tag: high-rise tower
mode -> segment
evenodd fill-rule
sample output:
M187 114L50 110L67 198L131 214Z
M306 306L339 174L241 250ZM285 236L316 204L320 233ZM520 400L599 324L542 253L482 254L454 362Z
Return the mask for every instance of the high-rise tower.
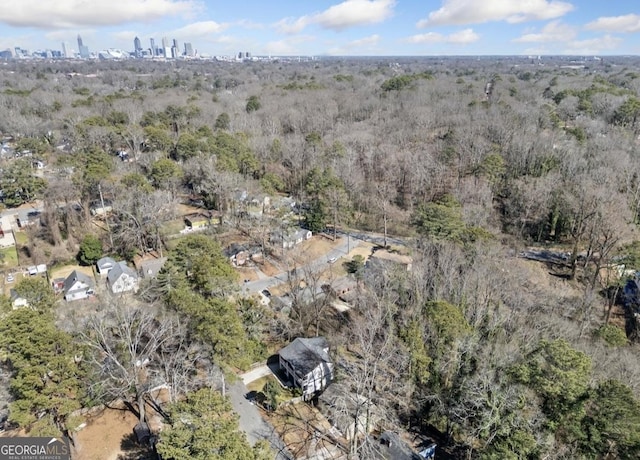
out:
M78 33L77 39L79 56L84 59L89 58L89 51L88 46L84 45L81 37Z
M142 56L142 48L140 39L136 36L134 39L134 50L135 56L139 58L140 57Z
M156 56L156 51L155 42L154 38L150 38L151 54L152 56Z

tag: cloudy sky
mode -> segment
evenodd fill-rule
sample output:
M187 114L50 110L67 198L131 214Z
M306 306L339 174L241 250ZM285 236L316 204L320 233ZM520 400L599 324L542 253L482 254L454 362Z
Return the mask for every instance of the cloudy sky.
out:
M158 44L163 37L191 43L199 52L214 55L232 55L244 50L256 55L498 55L561 54L606 55L640 54L640 4L638 0L314 0L240 0L235 2L216 0L0 0L0 49L19 47L30 49L61 49L61 43L66 41L68 50L77 50L76 36L80 33L92 52L111 47L132 51L134 37L139 36L145 49L153 36Z

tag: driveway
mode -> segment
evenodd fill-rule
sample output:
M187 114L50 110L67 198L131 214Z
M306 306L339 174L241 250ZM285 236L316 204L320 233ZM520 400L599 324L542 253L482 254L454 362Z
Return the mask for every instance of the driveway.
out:
M277 435L274 430L262 417L257 407L248 401L244 395L249 391L242 381L238 381L228 387L228 395L235 411L239 416L239 424L240 428L246 435L249 442L252 446L259 440L264 439L268 440L272 448L276 454L276 460L293 460L293 456L287 452L286 447L282 441Z
M246 386L247 385L252 382L261 378L272 374L271 369L265 364L264 364L245 373L240 376Z

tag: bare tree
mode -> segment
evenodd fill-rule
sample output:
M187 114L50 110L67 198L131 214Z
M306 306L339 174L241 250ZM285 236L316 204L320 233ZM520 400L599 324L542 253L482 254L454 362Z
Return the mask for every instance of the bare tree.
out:
M108 402L121 398L132 407L136 407L141 422L145 420L145 397L149 390L158 385L171 383L184 384L184 376L189 373L187 363L178 357L185 357L184 330L173 318L159 316L151 306L137 307L118 300L103 309L102 314L89 318L82 334L83 343L89 348L88 360L94 372L94 378L89 390L93 396ZM180 360L175 369L167 373L167 363L163 361L172 350L177 353L171 358Z

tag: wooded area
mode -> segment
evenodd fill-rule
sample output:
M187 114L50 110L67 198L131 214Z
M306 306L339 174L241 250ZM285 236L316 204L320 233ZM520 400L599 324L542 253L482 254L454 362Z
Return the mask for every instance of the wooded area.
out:
M47 282L28 278L14 286L30 306L16 310L3 297L0 327L0 416L8 417L7 427L24 427L35 435L70 435L80 422L76 410L121 398L143 414L148 389L165 383L172 388L167 424L173 426L160 449L170 458L185 458L184 444L193 444L192 458L269 458L261 444L251 450L242 436L217 436L204 446L198 445L216 426L232 434L237 423L218 391L222 375L250 367L296 337L324 336L331 342L337 380L351 390L362 411L385 413L383 422L367 419L377 430L394 429L437 441L453 458L514 459L632 459L640 457L640 290L633 290L640 268L640 60L633 58L574 59L478 58L329 58L300 62L3 62L0 68L1 197L5 212L40 199L42 224L27 228L23 256L31 264L61 265L75 258L89 267L105 254L127 261L152 253L169 258L156 279L144 280L136 297L100 298L89 318L67 312ZM358 292L346 313L332 308L335 295L319 287L335 283L287 259L284 247L270 236L298 225L333 240L360 233L379 238L377 246L410 255L412 264L371 264L355 258L344 265ZM241 296L243 281L226 254L230 231L286 266L290 311L286 314ZM184 205L196 206L211 225L200 234L181 234L173 229ZM370 438L354 435L345 454L350 458L368 458ZM288 196L293 202L293 219L264 207ZM199 420L193 429L180 413Z

